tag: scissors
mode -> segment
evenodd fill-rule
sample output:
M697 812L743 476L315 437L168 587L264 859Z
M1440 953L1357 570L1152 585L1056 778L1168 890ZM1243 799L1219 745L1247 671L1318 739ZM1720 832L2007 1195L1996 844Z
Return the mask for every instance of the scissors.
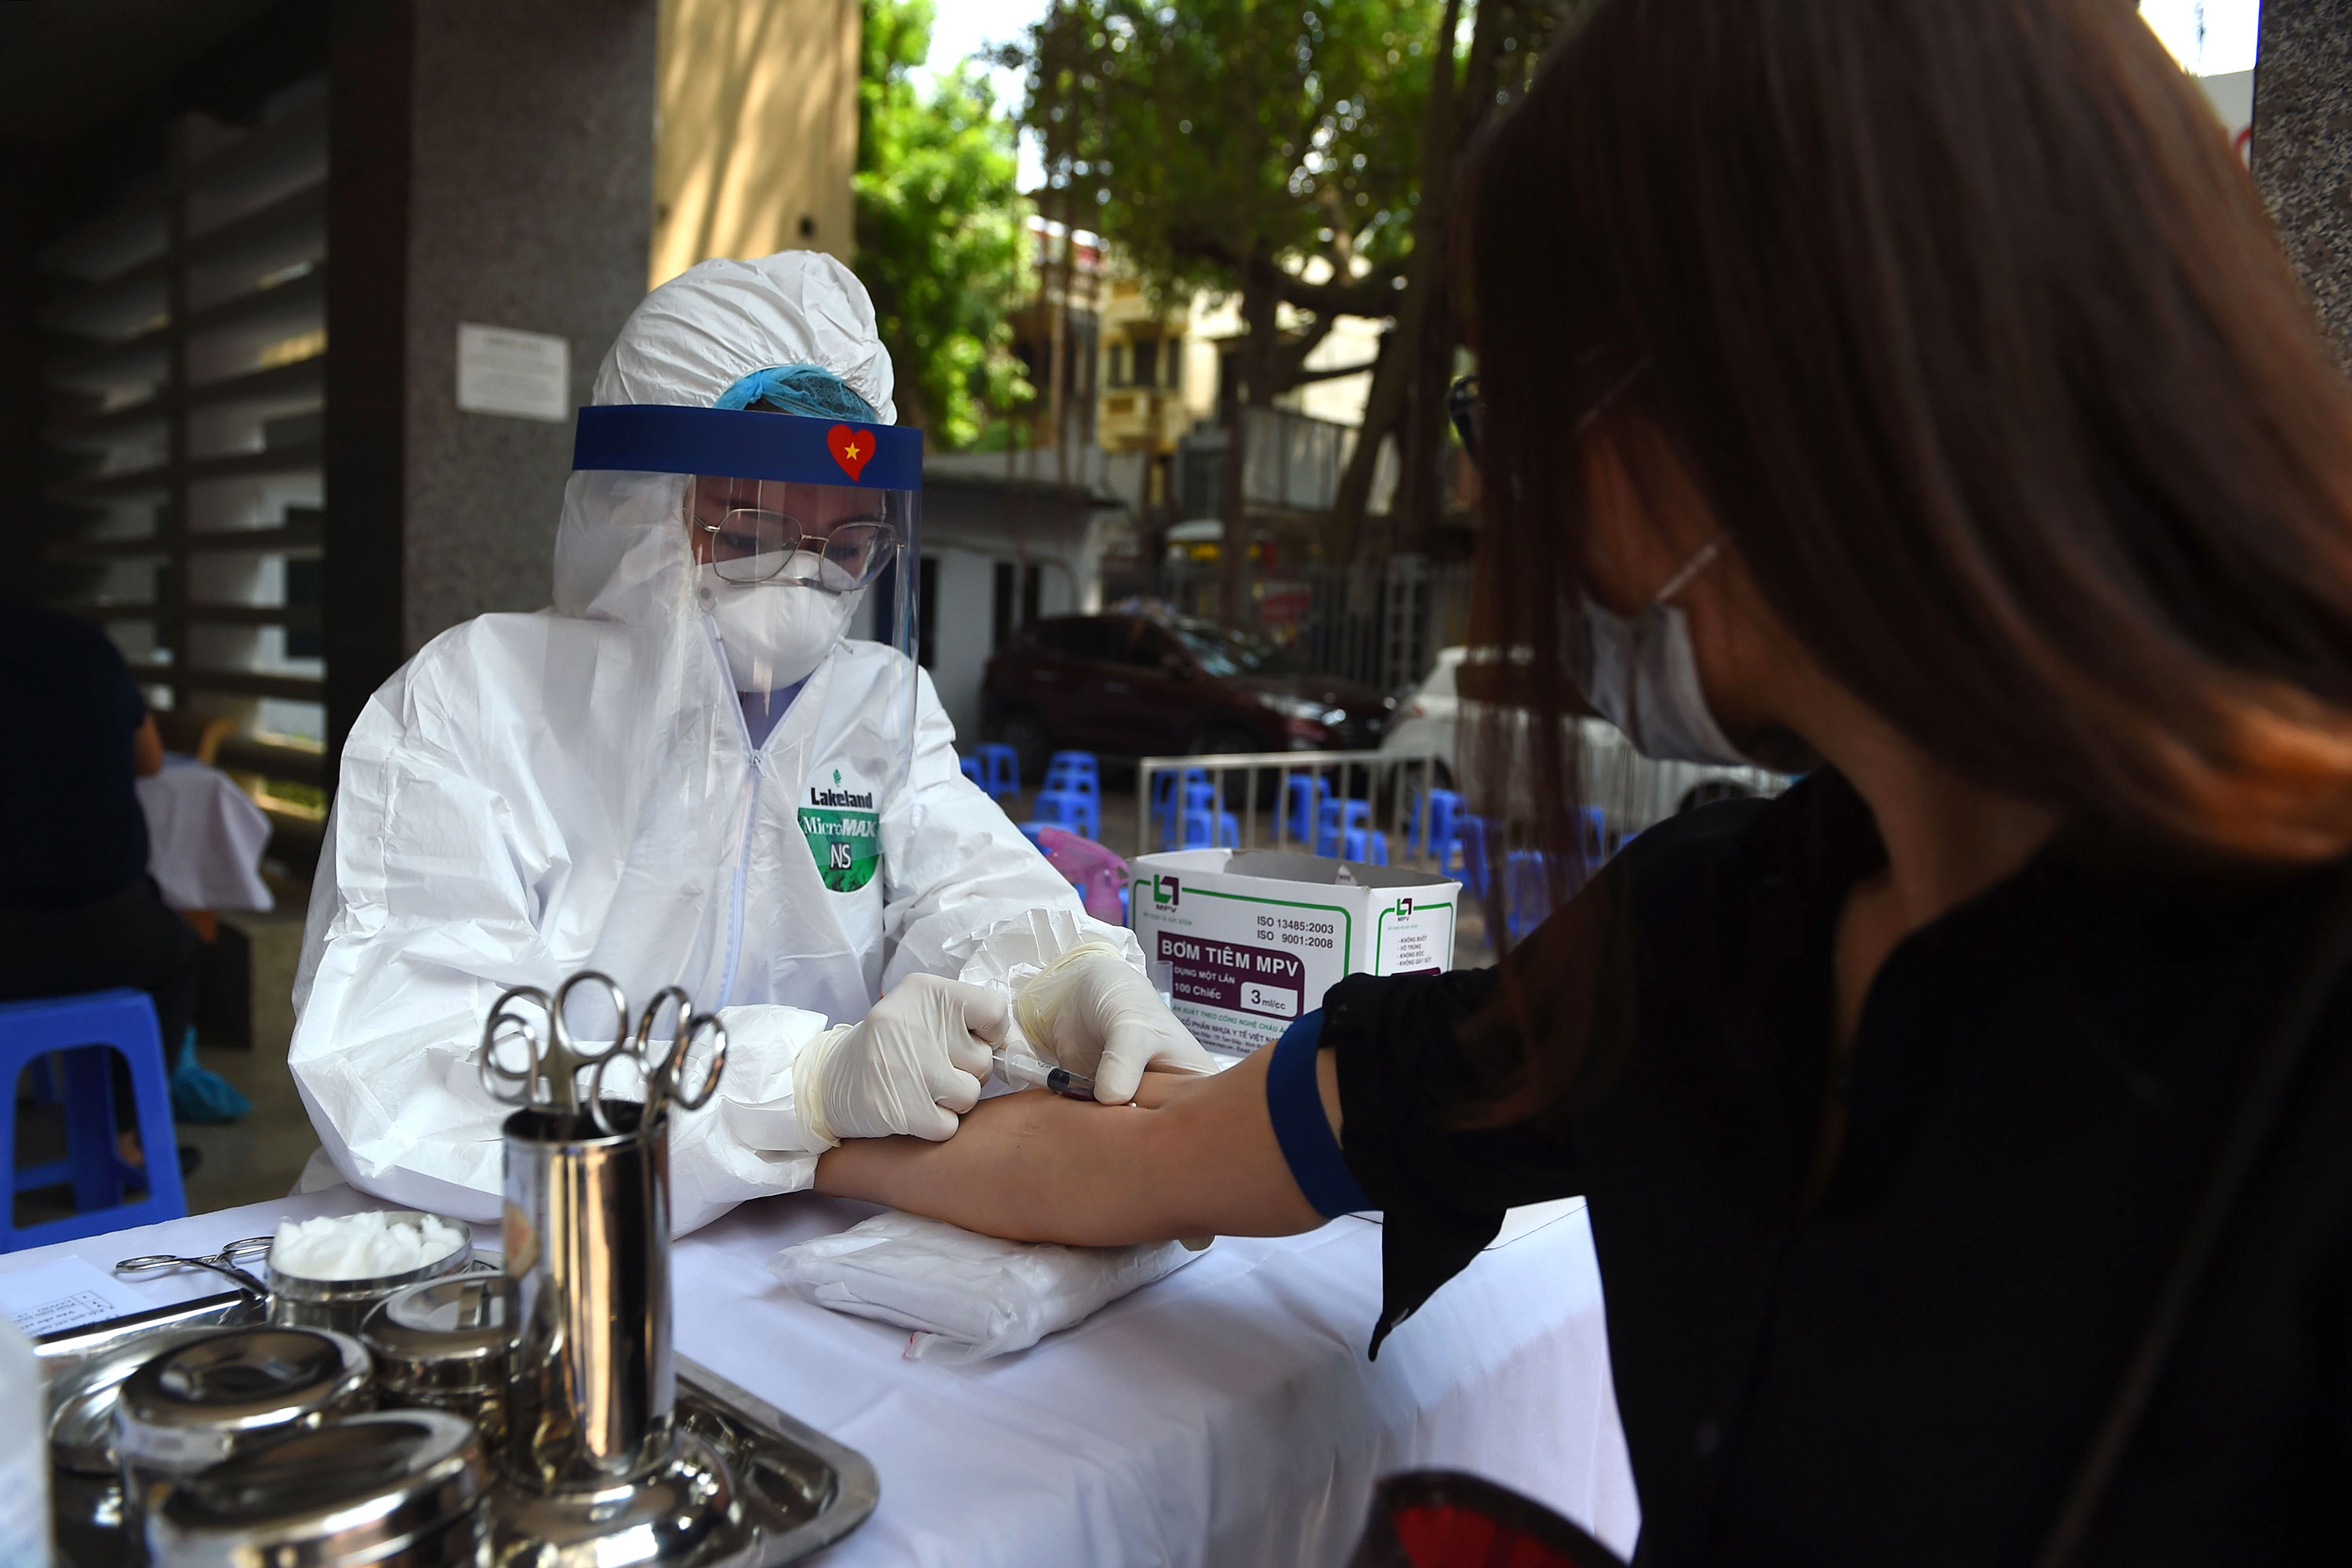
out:
M604 1076L612 1064L625 1058L641 1075L646 1095L640 1125L649 1129L674 1106L690 1111L707 1105L724 1069L727 1049L726 1031L715 1016L693 1014L690 996L677 985L663 988L639 1020L632 1040L627 998L619 984L600 972L583 971L565 980L551 996L536 987L517 986L500 994L486 1023L478 1070L484 1090L501 1102L548 1110L569 1120L585 1112L600 1132L610 1137L617 1131L605 1112ZM566 1015L572 989L587 983L604 986L616 1019L613 1039L600 1048L583 1049L572 1034ZM694 1045L707 1038L713 1043L699 1092L690 1097L683 1092L687 1055ZM675 1007L676 1036L656 1057L652 1035L666 1005ZM520 1041L525 1059L519 1068L499 1060L499 1047ZM527 1003L546 1019L543 1029L523 1007ZM580 1082L583 1072L589 1075L584 1104Z

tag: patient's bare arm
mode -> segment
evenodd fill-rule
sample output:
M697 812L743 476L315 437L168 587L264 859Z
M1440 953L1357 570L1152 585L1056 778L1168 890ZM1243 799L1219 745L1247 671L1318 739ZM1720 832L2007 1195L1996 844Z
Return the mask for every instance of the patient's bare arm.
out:
M1100 1106L1032 1090L982 1101L943 1143L906 1138L850 1140L823 1155L815 1174L818 1192L873 1201L1007 1238L1087 1245L1121 1245L1213 1235L1283 1235L1313 1229L1324 1223L1290 1175L1268 1118L1265 1083L1269 1049L1213 1078L1148 1074L1136 1106ZM1321 1062L1327 1114L1337 1116L1328 1056Z

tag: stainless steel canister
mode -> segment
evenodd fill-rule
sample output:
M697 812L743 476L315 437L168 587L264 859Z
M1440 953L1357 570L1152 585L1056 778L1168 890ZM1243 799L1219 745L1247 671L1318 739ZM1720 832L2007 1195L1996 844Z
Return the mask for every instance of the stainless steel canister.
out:
M390 1296L415 1284L462 1274L472 1265L472 1230L463 1220L443 1219L459 1232L459 1244L447 1255L417 1268L387 1276L355 1279L317 1279L281 1270L272 1260L266 1265L265 1277L269 1289L268 1312L271 1322L287 1326L321 1328L356 1336L372 1310Z
M494 1467L502 1463L507 1433L508 1387L515 1322L510 1284L506 1276L476 1274L411 1286L377 1306L363 1326L361 1338L375 1362L379 1404L384 1407L411 1406L437 1408L471 1419L479 1431L483 1451Z
M257 1327L220 1331L167 1349L143 1364L122 1384L115 1412L115 1448L122 1471L125 1517L136 1518L161 1486L209 1467L273 1436L367 1408L370 1368L365 1350L351 1336L320 1330Z
M159 1495L144 1523L150 1559L161 1568L323 1568L330 1564L366 1563L371 1568L484 1568L490 1563L491 1519L488 1483L478 1435L465 1419L438 1411L415 1410L362 1415L275 1438L176 1483Z
M637 1105L612 1101L604 1107L613 1135L601 1134L589 1118L532 1109L517 1111L504 1124L505 1267L513 1283L517 1329L509 1414L509 1463L515 1479L541 1490L577 1490L640 1478L671 1457L670 1423L674 1402L667 1121L644 1130Z

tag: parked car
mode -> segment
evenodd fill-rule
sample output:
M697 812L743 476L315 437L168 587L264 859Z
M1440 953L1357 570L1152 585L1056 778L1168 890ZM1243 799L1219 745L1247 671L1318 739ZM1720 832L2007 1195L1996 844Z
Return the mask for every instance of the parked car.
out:
M1074 749L1134 756L1374 749L1387 727L1391 701L1367 687L1296 668L1284 651L1260 639L1195 619L1105 615L1050 618L1034 623L988 662L982 694L984 737L1016 747L1025 778L1034 776L1053 749Z
M1638 753L1617 728L1596 717L1578 720L1584 803L1600 807L1612 843L1695 805L1731 796L1776 794L1789 783L1783 776L1758 768L1654 761ZM1516 811L1501 810L1495 792L1475 774L1477 759L1460 752L1465 704L1458 689L1467 650L1456 646L1441 650L1430 673L1399 706L1380 750L1387 756L1434 756L1433 770L1442 787L1458 787L1471 808L1486 815L1528 815L1528 802L1520 801Z

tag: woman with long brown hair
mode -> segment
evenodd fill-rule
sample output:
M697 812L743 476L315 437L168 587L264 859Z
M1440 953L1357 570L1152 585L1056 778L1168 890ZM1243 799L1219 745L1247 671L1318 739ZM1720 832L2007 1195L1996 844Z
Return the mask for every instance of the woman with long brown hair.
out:
M1538 720L1496 725L1487 766L1533 766L1552 844L1571 847L1572 712L1597 708L1653 750L1812 770L1781 798L1707 805L1643 834L1495 972L1345 982L1281 1044L1145 1111L1013 1098L983 1105L941 1146L845 1145L818 1183L1005 1235L1087 1243L1306 1228L1351 1206L1386 1210L1383 1332L1472 1260L1508 1205L1588 1194L1648 1563L2297 1559L2340 1553L2352 1481L2352 402L2221 127L2123 0L1612 0L1473 160L1463 205L1479 351L1485 638Z

